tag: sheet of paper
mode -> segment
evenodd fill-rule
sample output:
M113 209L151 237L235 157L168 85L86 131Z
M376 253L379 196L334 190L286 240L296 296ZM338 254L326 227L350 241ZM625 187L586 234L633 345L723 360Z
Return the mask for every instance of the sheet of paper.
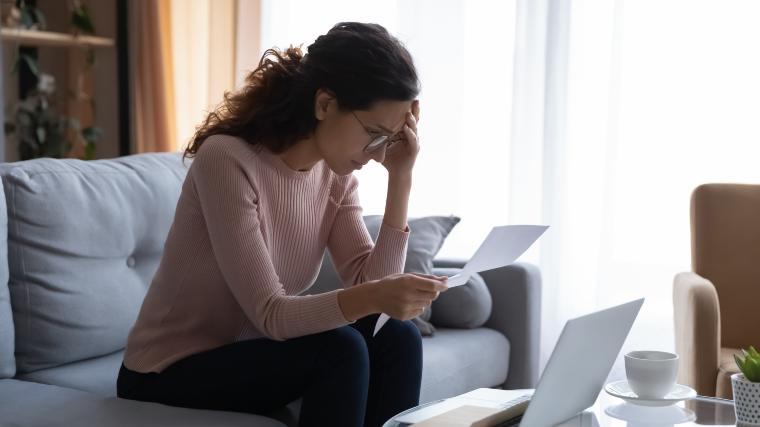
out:
M549 226L537 225L507 225L494 227L468 263L464 267L462 273L468 275L501 267L514 263L546 230Z
M450 288L459 286L463 285L467 283L471 275L463 272L455 275L448 278L447 282L447 286Z
M463 268L462 272L448 279L448 288L455 287L466 284L472 274L509 265L515 262L549 227L542 225L508 225L494 227L472 257ZM390 317L384 313L379 316L375 326L373 336L377 334Z

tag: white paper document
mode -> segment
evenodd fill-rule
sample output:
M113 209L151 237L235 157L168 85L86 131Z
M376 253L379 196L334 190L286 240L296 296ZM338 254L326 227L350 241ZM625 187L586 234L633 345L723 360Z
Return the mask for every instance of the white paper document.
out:
M449 288L460 286L466 284L472 274L510 265L516 261L549 227L542 225L509 225L494 227L473 256L466 264L461 273L449 278L447 283ZM377 334L390 317L382 312L378 319L374 331L373 336Z

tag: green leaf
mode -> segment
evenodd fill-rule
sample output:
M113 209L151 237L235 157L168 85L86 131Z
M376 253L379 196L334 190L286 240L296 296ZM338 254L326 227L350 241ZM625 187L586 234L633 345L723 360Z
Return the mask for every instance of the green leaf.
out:
M738 354L734 354L734 358L737 365L742 372L743 374L745 370L744 365L745 365L744 361Z
M753 359L747 359L745 362L745 368L747 371L744 376L749 380L753 382L760 382L760 361Z
M94 34L95 30L94 26L90 17L88 9L83 3L81 6L77 7L72 10L71 19L71 23L74 28L83 33L90 34Z
M749 353L753 359L760 359L760 353L758 353L756 349L752 346L750 346L749 349Z
M21 7L20 10L21 15L20 18L20 23L23 28L30 28L34 23L33 14L29 7Z
M37 77L39 77L39 72L37 63L36 59L28 55L24 54L22 54L21 56L20 54L21 60L26 63L32 73Z
M42 143L44 144L46 139L47 134L45 128L43 127L37 127L36 132L37 139Z
M38 29L43 30L47 28L47 25L46 20L44 16L38 8L34 8L33 11L34 16L38 24Z
M92 142L88 142L85 147L85 160L91 160L95 159L95 153L96 147L94 143Z
M81 131L82 137L87 141L91 143L95 143L102 136L103 132L101 128L95 127L87 127Z

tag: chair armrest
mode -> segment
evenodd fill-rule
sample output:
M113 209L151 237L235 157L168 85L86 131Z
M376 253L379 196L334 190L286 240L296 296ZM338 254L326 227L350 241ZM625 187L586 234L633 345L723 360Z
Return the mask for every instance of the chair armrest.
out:
M484 326L500 331L510 340L510 355L508 376L504 387L508 389L534 388L538 380L541 306L541 277L539 269L534 265L526 263L516 263L508 266L479 273L483 278L492 296L492 313ZM462 268L467 261L456 259L435 259L433 266L437 268Z
M710 281L692 272L686 272L675 275L673 290L673 299L676 343L676 350L680 358L679 375L679 383L691 386L701 395L710 396L715 396L717 375L719 367L721 342L720 333L720 311L718 297L715 287Z

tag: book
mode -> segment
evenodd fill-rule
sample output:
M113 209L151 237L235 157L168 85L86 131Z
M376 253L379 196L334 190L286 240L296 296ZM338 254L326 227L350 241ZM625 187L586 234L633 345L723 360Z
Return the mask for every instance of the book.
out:
M533 393L533 389L515 390L508 390L481 388L431 404L425 405L415 410L395 418L396 422L415 425L430 426L434 425L455 426L471 426L484 427L498 424L515 417L522 415L526 409ZM431 423L422 424L427 421L431 421Z
M412 425L412 427L492 427L500 425L523 414L528 405L529 401L525 401L507 408L497 408L469 405L461 406Z

